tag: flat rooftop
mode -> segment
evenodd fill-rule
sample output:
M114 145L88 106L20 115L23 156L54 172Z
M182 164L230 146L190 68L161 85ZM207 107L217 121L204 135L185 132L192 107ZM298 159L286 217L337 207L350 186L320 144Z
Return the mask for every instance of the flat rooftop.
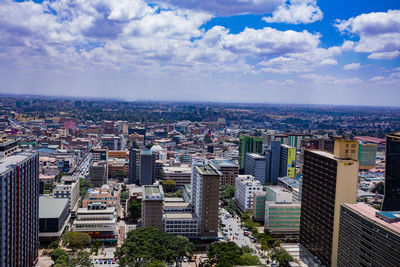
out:
M260 155L255 153L247 153L246 155L256 159L265 159L265 156Z
M80 214L103 214L114 213L116 209L114 208L116 207L107 207L106 209L92 210L90 210L86 208L78 208L77 213Z
M398 235L400 235L400 221L390 223L385 221L381 219L376 216L379 211L368 205L364 203L350 204L345 203L347 204L341 204L344 206L352 210L363 217L374 223L379 225L384 228ZM383 214L388 214L392 213L394 217L397 212L386 212ZM398 215L400 216L399 212Z
M184 202L184 199L179 197L166 197L165 200L165 202L175 203L179 203Z
M183 208L191 206L190 205L190 203L186 202L164 202L164 207L168 207L166 208L173 207L179 207Z
M279 185L270 185L266 186L266 188L267 192L268 190L269 189L273 191L278 194L281 193L291 193L291 191L290 191L284 187Z
M163 169L164 173L183 173L190 174L191 172L191 167L187 166L181 166L173 167L175 166L169 167L164 166Z
M195 167L199 169L201 174L206 175L221 175L220 172L216 171L213 167L210 166L212 165L206 165L202 166L197 166Z
M193 219L196 217L191 213L168 213L164 214L164 216L166 219Z
M68 199L60 199L40 197L39 200L39 217L40 219L49 218L59 218L61 215L64 209L69 201Z
M19 163L22 161L26 160L34 154L35 153L25 152L20 152L22 153L15 154L1 158L0 161L0 174L8 170L10 165L14 165Z
M355 162L357 161L350 159L343 159L335 158L333 154L326 151L318 150L308 150L311 152L325 157L333 159L338 161Z

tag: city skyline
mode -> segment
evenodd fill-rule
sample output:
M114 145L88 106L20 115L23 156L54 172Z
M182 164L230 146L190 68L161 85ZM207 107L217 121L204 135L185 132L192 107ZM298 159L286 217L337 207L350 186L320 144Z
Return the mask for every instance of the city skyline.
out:
M299 0L285 1L279 0L217 1L177 1L173 0L155 1L134 0L130 1L64 1L3 1L0 5L0 31L3 37L0 43L0 93L85 97L116 98L133 101L138 100L261 103L365 105L384 106L399 106L397 99L400 95L396 85L400 83L400 12L397 1L387 1L380 3L373 1L332 2L311 0Z

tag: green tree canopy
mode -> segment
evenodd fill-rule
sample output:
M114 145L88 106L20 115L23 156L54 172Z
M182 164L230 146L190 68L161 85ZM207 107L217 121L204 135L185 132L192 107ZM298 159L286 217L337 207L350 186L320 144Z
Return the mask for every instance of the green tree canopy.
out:
M216 267L229 267L239 265L257 265L261 263L256 255L252 255L252 251L253 251L250 247L246 246L240 248L236 243L232 242L216 242L211 245L208 254L210 264L215 264Z
M177 237L164 232L154 227L147 227L143 228L139 228L129 232L123 245L117 248L115 255L120 261L120 266L137 266L137 261L139 258L139 266L149 266L150 264L154 264L158 262L171 263L175 262L177 258L190 255L194 249L194 245L188 241L188 239L184 237Z
M234 197L235 195L235 187L229 184L226 184L222 186L221 185L220 198L223 202L224 201L228 200Z
M175 192L176 190L176 183L175 181L171 179L166 179L168 180L162 180L162 184L164 191L168 193L169 192Z
M141 203L140 203L136 200L132 200L129 206L128 207L129 215L129 219L130 219L136 222L141 216Z
M68 247L72 249L82 249L88 247L91 242L91 238L87 233L81 232L69 232L62 235L62 241L63 245Z
M277 248L272 251L271 256L272 260L274 260L278 261L280 267L281 266L285 266L283 267L289 266L289 262L293 261L293 258L282 248Z
M80 182L80 194L81 198L84 198L89 188L93 188L93 184L90 181L83 178L79 178Z

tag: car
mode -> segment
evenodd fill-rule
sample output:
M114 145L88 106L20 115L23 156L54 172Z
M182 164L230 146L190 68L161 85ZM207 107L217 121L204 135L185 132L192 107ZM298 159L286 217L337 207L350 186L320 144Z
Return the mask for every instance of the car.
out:
M100 261L96 260L95 263L98 264L99 262Z
M234 234L237 236L239 236L239 233L237 232Z
M244 235L246 236L250 236L251 234L252 233L248 231L244 231Z
M183 259L184 262L188 261L187 260L186 256L184 256Z
M108 264L112 264L110 263L112 262L110 258L108 261Z

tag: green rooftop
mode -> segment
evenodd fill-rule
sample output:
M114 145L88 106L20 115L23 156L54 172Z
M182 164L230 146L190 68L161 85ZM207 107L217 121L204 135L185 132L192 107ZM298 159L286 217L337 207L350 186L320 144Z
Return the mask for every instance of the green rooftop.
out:
M221 174L209 165L204 165L206 166L197 166L202 174L205 175L219 175Z

